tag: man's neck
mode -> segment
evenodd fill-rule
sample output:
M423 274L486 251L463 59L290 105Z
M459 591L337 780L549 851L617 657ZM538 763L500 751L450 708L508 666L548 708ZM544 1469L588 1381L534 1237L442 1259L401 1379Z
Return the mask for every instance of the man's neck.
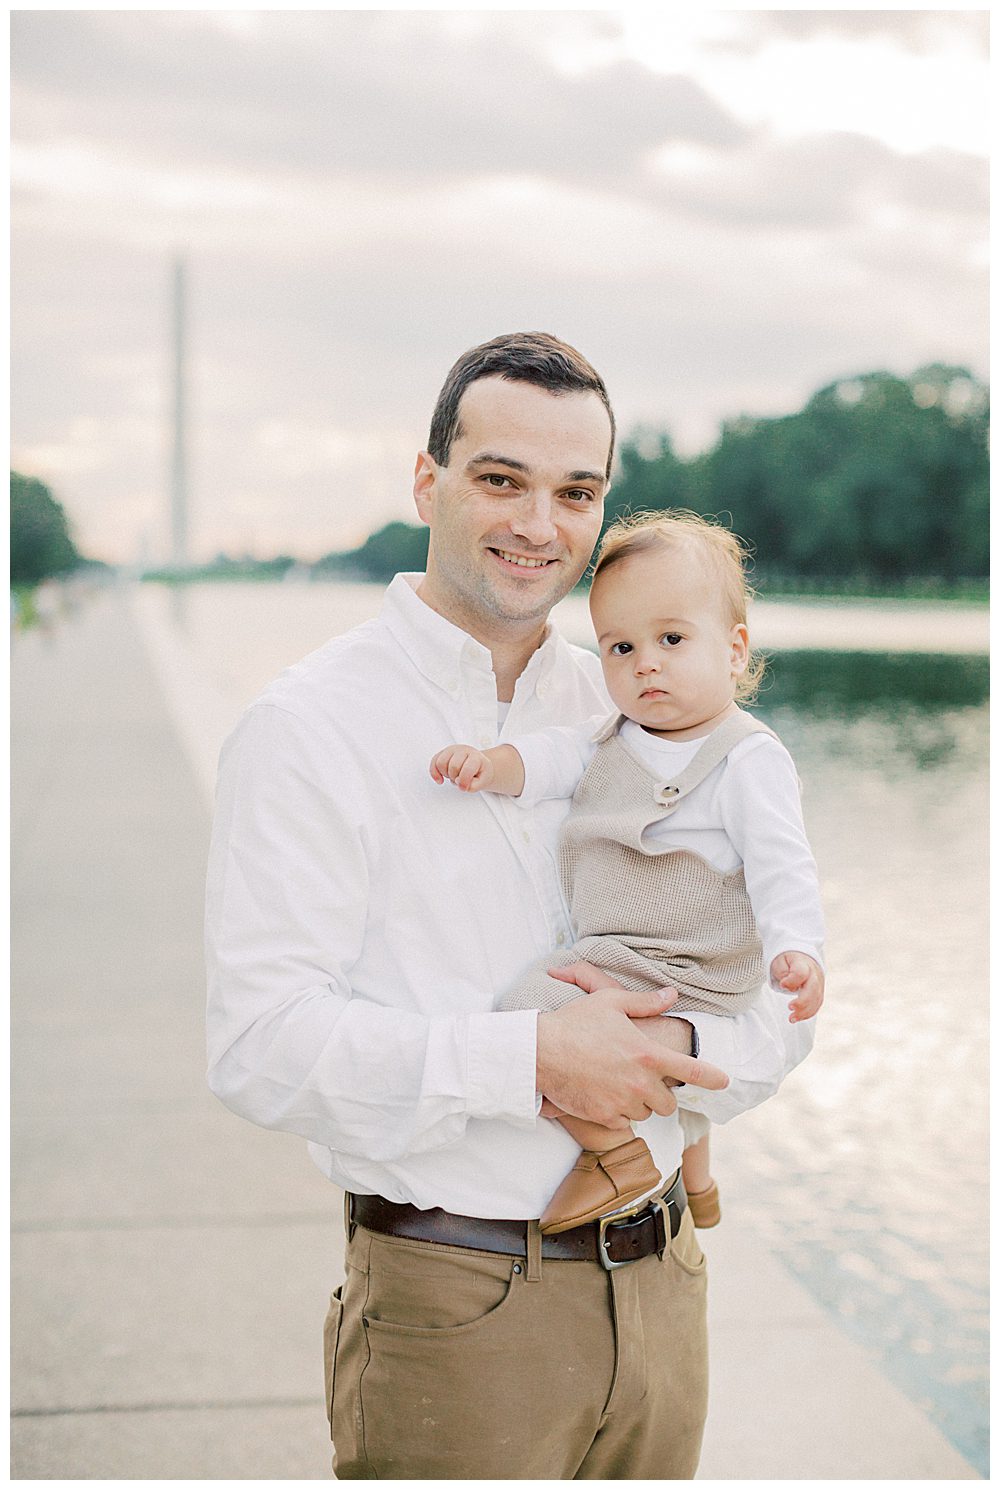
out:
M483 642L490 648L499 702L508 702L512 701L517 681L544 638L546 622L540 626L536 627L530 640L515 643L509 637L502 642Z
M544 640L547 624L546 618L518 623L508 621L491 625L483 617L466 614L463 608L453 600L445 602L434 587L425 582L417 587L417 595L432 609L465 632L490 651L496 683L498 702L512 701L517 681L533 654Z

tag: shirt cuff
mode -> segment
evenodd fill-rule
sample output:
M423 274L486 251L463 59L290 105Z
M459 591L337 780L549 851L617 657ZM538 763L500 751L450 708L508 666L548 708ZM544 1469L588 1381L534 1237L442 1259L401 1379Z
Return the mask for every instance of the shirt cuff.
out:
M690 1056L694 1059L698 1058L700 1054L701 1042L698 1029L688 1017L687 1013L673 1014L667 1010L662 1017L684 1019L691 1024L692 1031ZM677 1082L674 1089L682 1087L687 1083Z
M737 1053L735 1021L730 1018L693 1011L688 1011L674 1017L686 1018L691 1024L698 1039L698 1057L730 1074L735 1069Z
M520 756L524 770L524 783L521 794L513 800L521 807L530 809L543 799L543 795L548 785L548 774L546 770L549 758L548 748L544 740L529 736L517 737L501 742L511 745Z
M469 1015L468 1022L467 1064L467 1113L472 1118L502 1120L521 1126L534 1126L540 1104L536 1096L536 1039L537 1011L528 1010Z

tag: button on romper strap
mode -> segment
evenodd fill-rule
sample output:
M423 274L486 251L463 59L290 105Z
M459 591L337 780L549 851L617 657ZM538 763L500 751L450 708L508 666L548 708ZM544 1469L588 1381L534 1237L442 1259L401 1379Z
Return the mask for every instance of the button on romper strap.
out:
M660 784L654 794L656 802L671 811L692 791L704 781L738 743L756 733L774 734L766 725L743 711L739 711L711 733L675 781Z

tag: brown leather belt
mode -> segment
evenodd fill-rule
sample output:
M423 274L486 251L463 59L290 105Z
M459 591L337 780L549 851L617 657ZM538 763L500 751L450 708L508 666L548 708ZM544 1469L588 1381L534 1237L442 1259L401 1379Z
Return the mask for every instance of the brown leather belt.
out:
M676 1237L687 1200L679 1170L666 1190L656 1200L643 1202L633 1213L620 1214L541 1238L542 1257L557 1260L599 1261L610 1270L666 1249L668 1241L665 1214L669 1219L669 1238ZM378 1195L352 1194L348 1196L350 1221L376 1234L521 1257L526 1256L527 1221L479 1218L450 1213L439 1208L423 1210L406 1203L394 1203Z

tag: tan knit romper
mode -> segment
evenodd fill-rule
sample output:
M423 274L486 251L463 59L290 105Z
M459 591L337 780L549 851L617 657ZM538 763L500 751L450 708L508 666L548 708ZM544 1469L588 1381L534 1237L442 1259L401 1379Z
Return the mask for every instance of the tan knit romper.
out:
M573 986L547 976L546 969L586 959L633 991L673 985L682 995L675 1009L735 1015L751 1005L764 980L763 953L741 867L723 874L693 851L645 846L643 831L670 816L681 800L698 787L739 742L756 732L774 733L742 710L717 727L675 781L665 781L638 759L620 739L620 715L601 732L597 753L580 781L559 841L559 871L578 939L570 949L542 957L500 1001L501 1010L552 1010L583 995Z

